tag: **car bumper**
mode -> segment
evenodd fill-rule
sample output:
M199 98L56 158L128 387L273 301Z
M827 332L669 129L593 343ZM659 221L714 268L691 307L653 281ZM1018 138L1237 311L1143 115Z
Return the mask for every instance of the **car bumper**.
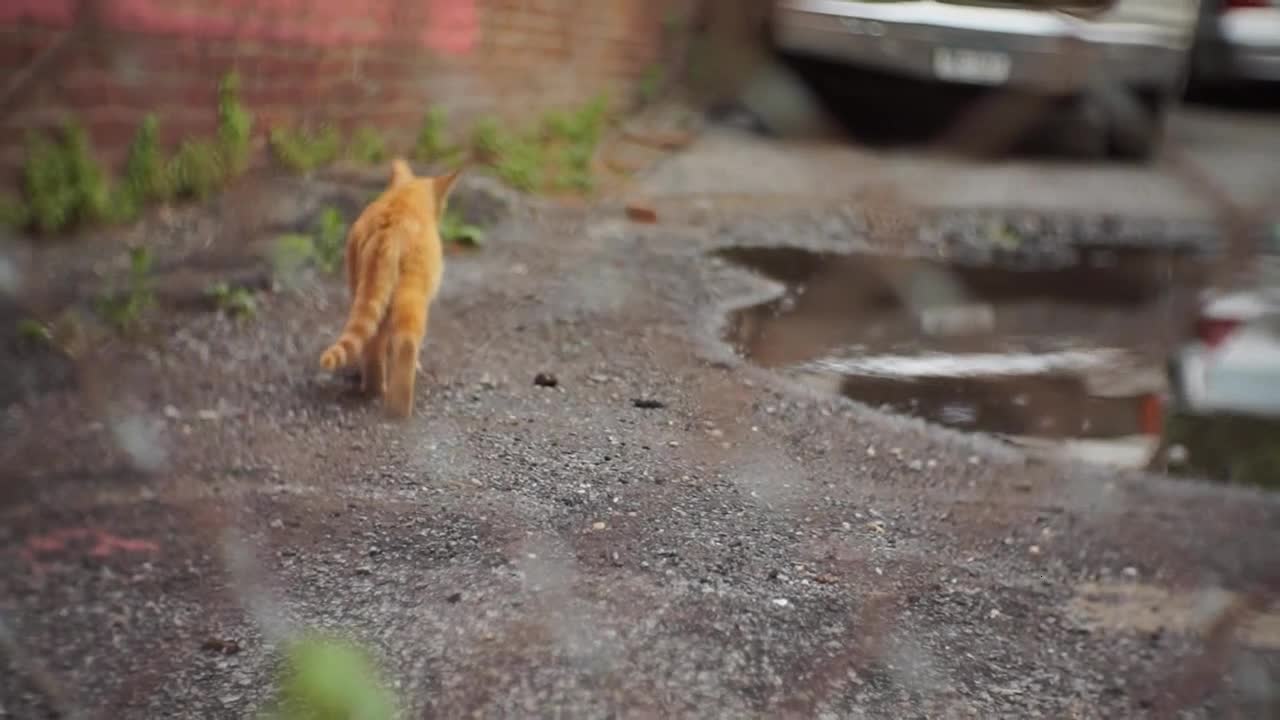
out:
M1196 73L1199 80L1227 83L1242 81L1280 82L1280 10L1266 9L1242 9L1231 11L1219 19L1214 32L1203 40L1197 50Z
M1235 367L1230 373L1216 372L1201 345L1194 343L1182 348L1169 359L1167 367L1172 409L1186 415L1230 414L1265 418L1280 419L1280 371L1280 367L1245 368Z
M1111 26L1074 20L1052 13L1025 10L942 5L935 3L883 3L842 0L779 2L773 18L776 43L785 51L821 56L907 76L977 85L1001 86L1049 94L1075 94L1100 76L1129 85L1172 92L1181 86L1186 63L1188 40L1152 27L1130 24ZM948 69L945 55L978 50L977 61L1004 63L984 76L980 66L968 77Z

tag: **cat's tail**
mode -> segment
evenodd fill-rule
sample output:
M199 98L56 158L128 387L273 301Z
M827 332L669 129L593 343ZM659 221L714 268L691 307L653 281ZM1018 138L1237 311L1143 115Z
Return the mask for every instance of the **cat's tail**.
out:
M331 371L349 364L362 353L365 346L376 334L386 314L395 287L398 281L401 249L405 243L395 234L407 232L404 228L393 226L382 231L383 238L369 238L374 241L365 249L369 254L359 265L360 273L355 290L348 320L339 339L321 355L320 363L323 368Z

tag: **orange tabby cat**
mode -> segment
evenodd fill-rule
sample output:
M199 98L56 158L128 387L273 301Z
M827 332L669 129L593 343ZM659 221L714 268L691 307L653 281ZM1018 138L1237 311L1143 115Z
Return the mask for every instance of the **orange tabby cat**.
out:
M345 261L352 302L349 318L339 340L322 353L319 364L328 371L343 367L363 356L362 386L367 393L383 394L386 406L393 415L404 419L412 414L414 386L420 348L425 337L430 306L440 286L444 262L439 226L448 195L463 168L439 177L416 177L405 160L397 158L392 162L392 177L387 189L364 210L348 232Z

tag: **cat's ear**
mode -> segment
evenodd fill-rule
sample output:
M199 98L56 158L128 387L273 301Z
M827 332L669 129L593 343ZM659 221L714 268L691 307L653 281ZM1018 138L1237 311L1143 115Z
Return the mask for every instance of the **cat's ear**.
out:
M438 176L431 178L433 188L437 211L442 213L448 197L456 182L466 168L466 165L462 165L447 175Z
M407 161L402 158L395 158L392 163L391 187L399 186L411 180L415 177L413 172Z

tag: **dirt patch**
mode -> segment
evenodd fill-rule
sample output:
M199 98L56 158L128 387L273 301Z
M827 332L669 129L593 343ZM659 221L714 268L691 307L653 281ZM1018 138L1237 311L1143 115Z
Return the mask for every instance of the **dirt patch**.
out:
M1239 595L1219 588L1208 588L1198 592L1181 592L1157 586L1136 582L1090 583L1077 586L1077 594L1069 604L1069 612L1086 627L1147 633L1172 632L1191 634L1202 634ZM1250 618L1242 625L1237 638L1240 643L1256 649L1280 650L1280 612L1268 611Z

